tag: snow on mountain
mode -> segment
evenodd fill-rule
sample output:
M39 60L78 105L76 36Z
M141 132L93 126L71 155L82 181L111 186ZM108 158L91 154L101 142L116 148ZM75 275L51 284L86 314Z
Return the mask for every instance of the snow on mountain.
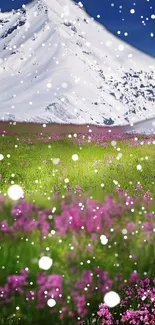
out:
M141 53L115 37L104 28L87 15L83 8L69 0L37 0L19 10L8 13L0 13L0 120L24 121L68 123L82 124L87 123L106 125L123 125L136 122L148 118L155 117L155 59Z

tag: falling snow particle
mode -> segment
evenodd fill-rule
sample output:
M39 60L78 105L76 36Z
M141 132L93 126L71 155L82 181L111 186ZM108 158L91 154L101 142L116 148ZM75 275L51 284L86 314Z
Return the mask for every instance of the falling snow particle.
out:
M122 153L119 153L117 156L117 160L121 159L122 157Z
M78 2L79 7L82 8L83 6L82 2Z
M67 83L63 82L65 83L62 83L62 88L66 89L68 87Z
M49 90L52 86L52 84L51 83L47 83L47 87Z
M54 307L56 305L56 301L55 300L51 298L52 299L50 299L47 301L47 305L50 307Z
M123 45L119 45L118 49L120 50L118 51L123 51L124 50L124 46Z
M108 240L106 236L105 235L101 235L100 238L102 244L105 245L108 243Z
M79 158L77 154L73 154L75 155L72 155L72 159L73 161L77 161Z
M131 9L130 12L132 14L136 13L135 12L135 9Z
M117 142L113 140L112 142L111 140L111 145L115 147L117 144Z
M107 293L106 293L104 297L104 301L107 306L111 308L112 308L118 305L119 303L120 305L120 297L116 292L112 291L111 291Z
M141 165L137 165L137 170L142 170L142 166Z
M11 186L8 190L8 195L12 200L16 200L14 201L21 199L19 198L23 198L24 194L23 189L18 185L15 184Z
M50 269L53 263L53 261L50 257L46 256L44 256L40 258L39 263L39 268L45 270L46 270Z
M53 164L55 165L59 165L60 161L60 159L59 158L56 158L52 159Z

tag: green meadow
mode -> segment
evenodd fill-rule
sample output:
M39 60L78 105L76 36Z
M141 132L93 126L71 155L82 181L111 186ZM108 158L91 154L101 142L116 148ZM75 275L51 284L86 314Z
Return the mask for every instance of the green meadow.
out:
M145 190L150 190L153 196L155 192L155 144L142 144L138 146L131 145L129 138L127 141L117 140L115 147L111 141L106 141L106 147L92 143L87 143L83 144L73 143L71 139L52 141L47 143L41 142L36 142L32 144L24 143L14 137L5 136L0 138L0 153L5 157L0 162L0 190L2 194L7 193L8 188L13 184L17 184L23 187L26 196L28 200L35 200L39 203L48 205L48 202L51 198L53 193L57 192L65 194L68 186L74 193L76 190L76 186L80 185L84 193L86 192L94 198L100 199L106 194L115 193L115 189L118 183L123 190L128 189L131 194L135 193L135 188L139 181ZM78 160L74 161L71 156L78 155ZM59 164L55 163L57 159L61 160Z

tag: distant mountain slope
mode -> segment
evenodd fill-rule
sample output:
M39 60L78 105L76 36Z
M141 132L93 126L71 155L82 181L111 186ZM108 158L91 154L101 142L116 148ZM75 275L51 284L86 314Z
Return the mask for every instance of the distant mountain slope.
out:
M88 16L82 8L70 0L42 0L33 2L20 10L9 13L0 13L0 120L30 121L45 122L78 123L82 124L87 123L111 125L122 125L135 122L155 116L155 60L139 52L130 46L116 38L100 25Z

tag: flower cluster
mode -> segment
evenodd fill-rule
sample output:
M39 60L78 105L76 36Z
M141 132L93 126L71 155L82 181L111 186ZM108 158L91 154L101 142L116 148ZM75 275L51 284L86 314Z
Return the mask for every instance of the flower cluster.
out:
M155 295L154 287L155 281L152 282L148 279L140 280L144 274L144 270L147 271L146 276L152 278L154 269L149 266L154 264L152 253L152 246L154 242L155 217L154 210L155 203L148 190L146 195L131 197L128 191L124 191L117 185L115 197L109 195L101 202L88 198L81 194L81 187L76 188L80 192L80 196L69 195L59 203L59 196L55 196L55 208L43 209L22 199L10 206L6 205L5 197L0 196L0 215L1 257L0 266L2 274L0 288L0 305L3 314L4 305L13 314L16 302L24 301L26 308L33 309L36 315L43 314L52 321L54 316L58 322L62 321L68 324L75 324L75 321L84 319L92 313L103 299L104 295L110 291L117 290L121 298L121 304L113 310L101 303L98 315L104 325L133 324L143 325L149 324L154 325ZM46 268L40 264L39 256L52 259L52 265ZM11 255L7 256L8 242L15 245L12 249L15 256ZM145 250L153 259L145 262L143 256ZM30 257L24 257L30 252ZM137 242L141 249L137 249ZM48 272L39 272L41 269Z
M99 311L97 313L101 320L102 324L109 325L113 325L114 323L113 317L110 311L109 310L108 306L105 304L100 304L99 309Z
M44 236L49 232L50 226L49 222L48 221L48 216L50 215L51 211L50 209L41 210L35 205L29 203L23 200L20 201L20 202L11 209L11 221L12 225L9 225L7 220L2 220L0 223L0 232L7 235L15 235L19 233L30 233L35 230L39 230L41 232L42 236Z
M18 294L24 294L24 290L25 288L28 284L28 271L24 269L25 270L21 270L20 275L10 275L7 279L7 280L6 284L2 287L0 287L0 303L2 304L11 302L15 297Z
M83 230L87 233L91 234L104 232L108 234L110 227L117 226L117 221L123 219L124 225L129 232L132 232L139 225L130 221L125 217L133 206L137 204L136 200L134 203L134 198L127 196L127 193L124 194L119 187L117 190L122 202L118 202L111 196L106 197L103 203L90 199L78 200L80 198L72 199L70 203L65 200L62 201L61 208L61 215L54 215L54 227L59 234L65 234L70 231L77 234ZM11 225L9 225L8 220L5 219L0 222L0 232L6 235L14 235L20 233L30 233L36 230L40 231L43 237L50 231L51 223L49 217L52 213L52 209L46 209L42 210L37 206L29 203L23 200L22 200L13 207L11 211L10 221ZM141 223L141 228L148 233L152 233L154 226L154 213L146 212L144 222ZM1 200L1 210L3 210L3 200ZM145 199L140 203L145 205ZM150 205L154 203L154 201L149 201Z
M140 280L136 285L132 286L127 286L124 291L125 297L121 302L119 307L120 317L118 320L117 312L115 307L115 311L111 311L105 304L100 304L98 314L101 320L104 325L126 324L135 325L155 325L155 279L151 281L147 278L143 280Z
M110 196L105 198L104 205L91 199L87 199L84 203L78 200L74 201L69 205L64 202L62 204L62 211L61 215L55 217L55 225L58 232L62 234L66 234L69 230L75 233L79 233L82 229L89 233L101 233L104 228L104 232L112 226L115 221L114 217L118 217L123 216L124 209L122 205L118 203Z
M7 278L7 282L0 289L0 305L8 304L15 300L18 295L22 295L29 304L33 301L36 305L36 309L42 309L46 308L48 304L48 300L51 298L56 301L56 307L51 310L56 312L59 304L62 310L61 316L61 320L66 312L72 317L73 314L83 317L88 313L88 307L87 302L92 300L94 294L100 296L112 288L113 281L109 278L109 274L99 268L95 268L94 270L87 270L83 271L82 276L74 282L73 280L68 280L65 282L62 275L58 274L54 274L48 275L42 272L38 273L36 277L36 288L29 290L29 280L30 272L27 270L21 270L19 275L11 275ZM70 306L66 307L66 299L67 293L69 294L71 301L74 306L73 309L69 309ZM69 285L67 292L64 292L64 284ZM85 288L89 289L84 293Z
M51 274L53 275L47 275L44 273L39 273L37 277L37 279L38 289L36 294L37 304L37 308L42 309L46 307L48 299L52 298L51 297L57 300L58 301L62 296L62 283L63 279L61 275L57 275Z
M32 144L37 141L37 142L50 143L56 141L68 140L74 143L78 143L80 145L92 143L96 145L100 145L104 147L108 146L107 145L107 142L114 140L114 141L121 140L122 140L127 143L129 147L145 145L145 144L149 144L154 141L155 137L154 135L147 136L145 135L132 134L122 133L121 129L119 133L119 128L114 130L113 131L111 127L112 132L111 133L107 132L105 134L102 130L102 127L96 126L96 132L89 132L89 128L87 132L83 133L79 131L78 134L74 133L74 134L67 135L61 134L54 134L49 136L45 134L46 135L31 135L31 138L27 137L23 137L17 136L14 132L14 136L18 139L20 138L20 141L24 143ZM2 134L5 136L13 135L12 134L3 130L0 130L0 134ZM80 127L79 125L79 129L80 131ZM104 129L106 128L105 126Z

